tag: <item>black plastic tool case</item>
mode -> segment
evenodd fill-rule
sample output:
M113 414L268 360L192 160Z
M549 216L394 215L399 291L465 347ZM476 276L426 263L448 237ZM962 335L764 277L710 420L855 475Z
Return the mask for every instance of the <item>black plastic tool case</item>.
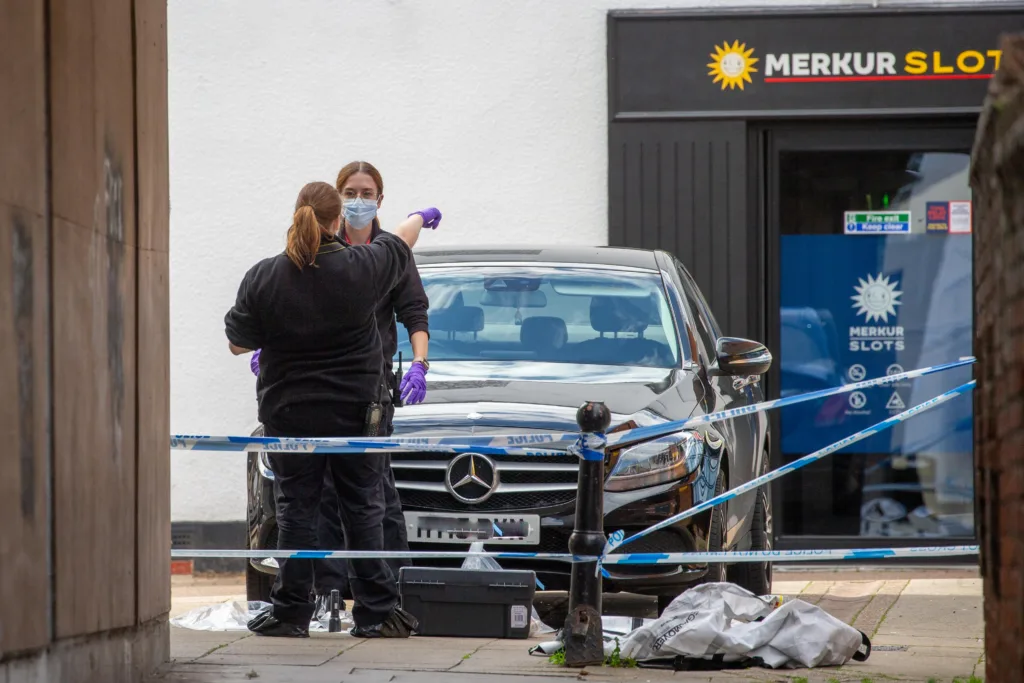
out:
M532 608L537 576L531 571L472 570L417 567L405 567L400 570L399 580L402 608L417 618L420 624L416 635L446 637L529 638Z

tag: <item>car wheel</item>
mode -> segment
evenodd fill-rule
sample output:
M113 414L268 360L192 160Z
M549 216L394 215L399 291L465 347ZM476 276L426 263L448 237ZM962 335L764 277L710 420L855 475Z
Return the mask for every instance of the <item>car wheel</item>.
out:
M246 592L248 601L252 601L269 602L271 589L274 579L274 575L264 573L254 568L251 564L247 564L246 573Z
M724 546L725 520L725 507L721 504L712 509L711 522L708 543L708 552L721 552ZM692 585L696 585L726 581L726 565L722 563L709 563L707 572L703 578ZM657 601L658 617L678 595L660 595ZM726 492L725 472L720 469L716 484L715 497Z
M568 607L569 599L568 595L549 596L543 598L535 597L533 605L541 622L547 626L557 631L564 627L565 621L568 616Z
M736 563L730 570L730 580L734 583L758 596L770 595L772 588L772 563L767 562ZM753 513L751 533L751 551L771 552L773 538L772 515L769 494L765 486L758 490Z
M269 602L271 589L277 575L262 572L252 566L252 562L247 560L246 567L246 592L248 601L252 601ZM247 540L247 549L252 549L250 544Z

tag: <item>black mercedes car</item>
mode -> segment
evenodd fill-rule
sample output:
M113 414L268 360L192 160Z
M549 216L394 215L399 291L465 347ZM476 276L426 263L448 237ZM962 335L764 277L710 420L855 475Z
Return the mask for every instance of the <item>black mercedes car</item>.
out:
M430 367L426 402L396 410L395 436L514 434L534 435L576 431L575 412L583 401L602 401L612 410L612 432L753 404L763 400L759 382L773 358L758 342L724 336L692 277L675 257L665 252L603 247L503 248L441 248L416 250L416 260L430 303ZM412 550L464 550L476 540L490 550L565 553L573 525L578 463L574 456L526 457L402 452L391 456ZM643 442L618 444L607 452L604 504L605 532L621 529L629 535L768 471L768 420L759 412ZM625 546L623 552L770 549L773 540L770 490L767 486ZM730 565L611 566L604 590L658 596L659 611L694 582L729 580L762 595L770 591L771 563ZM271 472L263 453L248 454L249 548L264 549L277 546ZM570 564L556 561L507 560L503 567L533 569L546 591L568 590ZM253 560L248 569L248 598L265 600L277 562ZM421 564L458 566L459 560L422 560ZM412 357L407 338L398 353Z

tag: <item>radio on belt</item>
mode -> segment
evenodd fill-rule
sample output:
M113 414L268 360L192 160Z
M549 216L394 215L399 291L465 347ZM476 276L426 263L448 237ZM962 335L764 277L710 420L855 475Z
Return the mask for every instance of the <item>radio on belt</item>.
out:
M532 571L511 571L418 567L403 567L398 574L402 609L415 616L419 623L416 635L430 637L472 637L522 639L529 638L533 602L536 586L536 574Z

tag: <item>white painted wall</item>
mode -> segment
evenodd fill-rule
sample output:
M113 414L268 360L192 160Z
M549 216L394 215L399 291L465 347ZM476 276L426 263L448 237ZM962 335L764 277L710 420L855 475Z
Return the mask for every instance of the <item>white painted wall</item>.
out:
M793 0L652 2L635 0L172 0L168 1L171 207L171 433L246 434L257 424L254 382L245 357L235 358L227 352L222 323L244 272L258 260L281 250L298 190L312 179L331 182L345 162L366 158L381 169L386 184L382 218L387 227L417 208L436 204L445 215L439 232L420 238L430 244L535 242L604 245L607 231L606 18L609 9L808 5L839 6L850 2ZM172 521L227 521L245 519L244 455L172 452Z

